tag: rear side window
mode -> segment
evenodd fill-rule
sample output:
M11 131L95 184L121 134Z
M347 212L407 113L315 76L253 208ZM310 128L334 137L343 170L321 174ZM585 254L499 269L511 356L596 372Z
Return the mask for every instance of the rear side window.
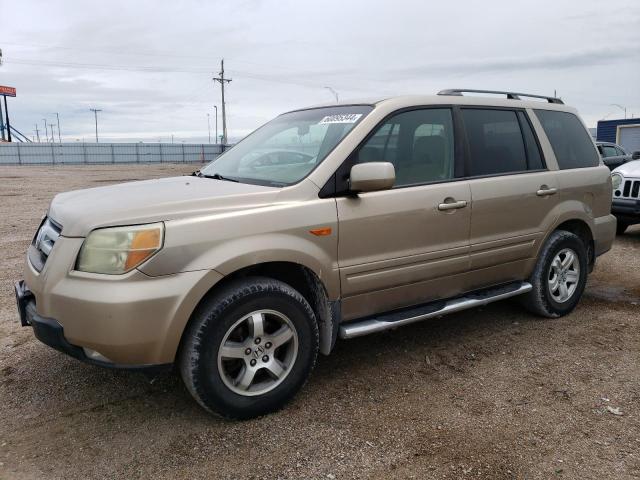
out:
M483 109L461 109L469 148L471 166L469 176L475 176L492 175L505 173L527 171L527 156L522 131L515 111Z
M534 110L539 119L552 147L560 169L568 169L592 167L599 165L599 156L588 133L576 115L571 113L546 110Z

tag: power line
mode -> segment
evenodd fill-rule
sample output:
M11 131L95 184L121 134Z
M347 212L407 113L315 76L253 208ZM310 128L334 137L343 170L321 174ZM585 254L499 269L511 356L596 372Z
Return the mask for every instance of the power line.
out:
M22 59L14 58L9 61L4 63L13 64L39 66L46 66L67 68L97 69L102 70L133 71L157 73L207 73L211 70L204 67L192 67L184 69L164 67L154 66L131 66L123 65L101 64L83 63L71 62L51 61L36 59Z
M149 65L143 66L137 66L106 64L82 63L72 62L52 61L36 59L27 59L14 58L4 63L8 64L25 65L43 67L44 66L67 68L119 71L126 71L148 73L190 73L192 74L209 73L212 68L204 66L166 67ZM291 76L285 77L279 77L268 75L262 75L234 69L230 73L233 73L248 78L275 83L286 84L311 88L324 88L325 84L299 80L291 80Z
M186 54L183 52L172 52L168 51L162 52L144 52L118 49L118 50L111 49L71 47L63 45L41 44L27 44L11 42L5 42L0 40L1 44L27 48L36 48L44 49L48 51L55 51L64 50L91 53L97 53L113 55L128 56L135 56L158 57L164 58L168 57L196 59L211 61L211 55L200 55ZM289 70L291 67L278 66L271 64L267 65L240 59L234 58L234 63L251 65L263 68L277 68L280 70Z

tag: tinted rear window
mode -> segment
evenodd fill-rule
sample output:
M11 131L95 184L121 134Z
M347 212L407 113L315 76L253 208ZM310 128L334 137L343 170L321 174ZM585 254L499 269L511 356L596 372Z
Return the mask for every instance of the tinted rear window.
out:
M471 176L479 176L513 172L527 171L527 157L521 129L515 111L474 109L463 109L462 113L469 147L471 164L469 172Z
M599 156L588 133L576 115L571 113L545 110L534 110L551 144L560 169L568 169L592 167L599 165Z

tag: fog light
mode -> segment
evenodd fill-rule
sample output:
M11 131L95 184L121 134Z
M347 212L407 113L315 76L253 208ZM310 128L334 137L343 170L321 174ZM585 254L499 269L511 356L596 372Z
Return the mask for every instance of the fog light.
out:
M83 348L84 352L87 357L88 358L92 360L107 363L113 363L112 361L98 352L94 350L87 348Z

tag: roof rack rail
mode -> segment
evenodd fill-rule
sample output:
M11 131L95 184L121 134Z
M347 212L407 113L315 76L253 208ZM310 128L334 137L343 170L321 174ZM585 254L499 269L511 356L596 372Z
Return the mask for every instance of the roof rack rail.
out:
M445 89L438 92L438 95L447 95L462 96L463 93L476 93L499 94L505 95L509 99L520 100L520 97L538 98L547 100L547 102L557 104L564 104L564 102L559 98L547 96L537 95L522 93L502 91L485 90L475 89Z

